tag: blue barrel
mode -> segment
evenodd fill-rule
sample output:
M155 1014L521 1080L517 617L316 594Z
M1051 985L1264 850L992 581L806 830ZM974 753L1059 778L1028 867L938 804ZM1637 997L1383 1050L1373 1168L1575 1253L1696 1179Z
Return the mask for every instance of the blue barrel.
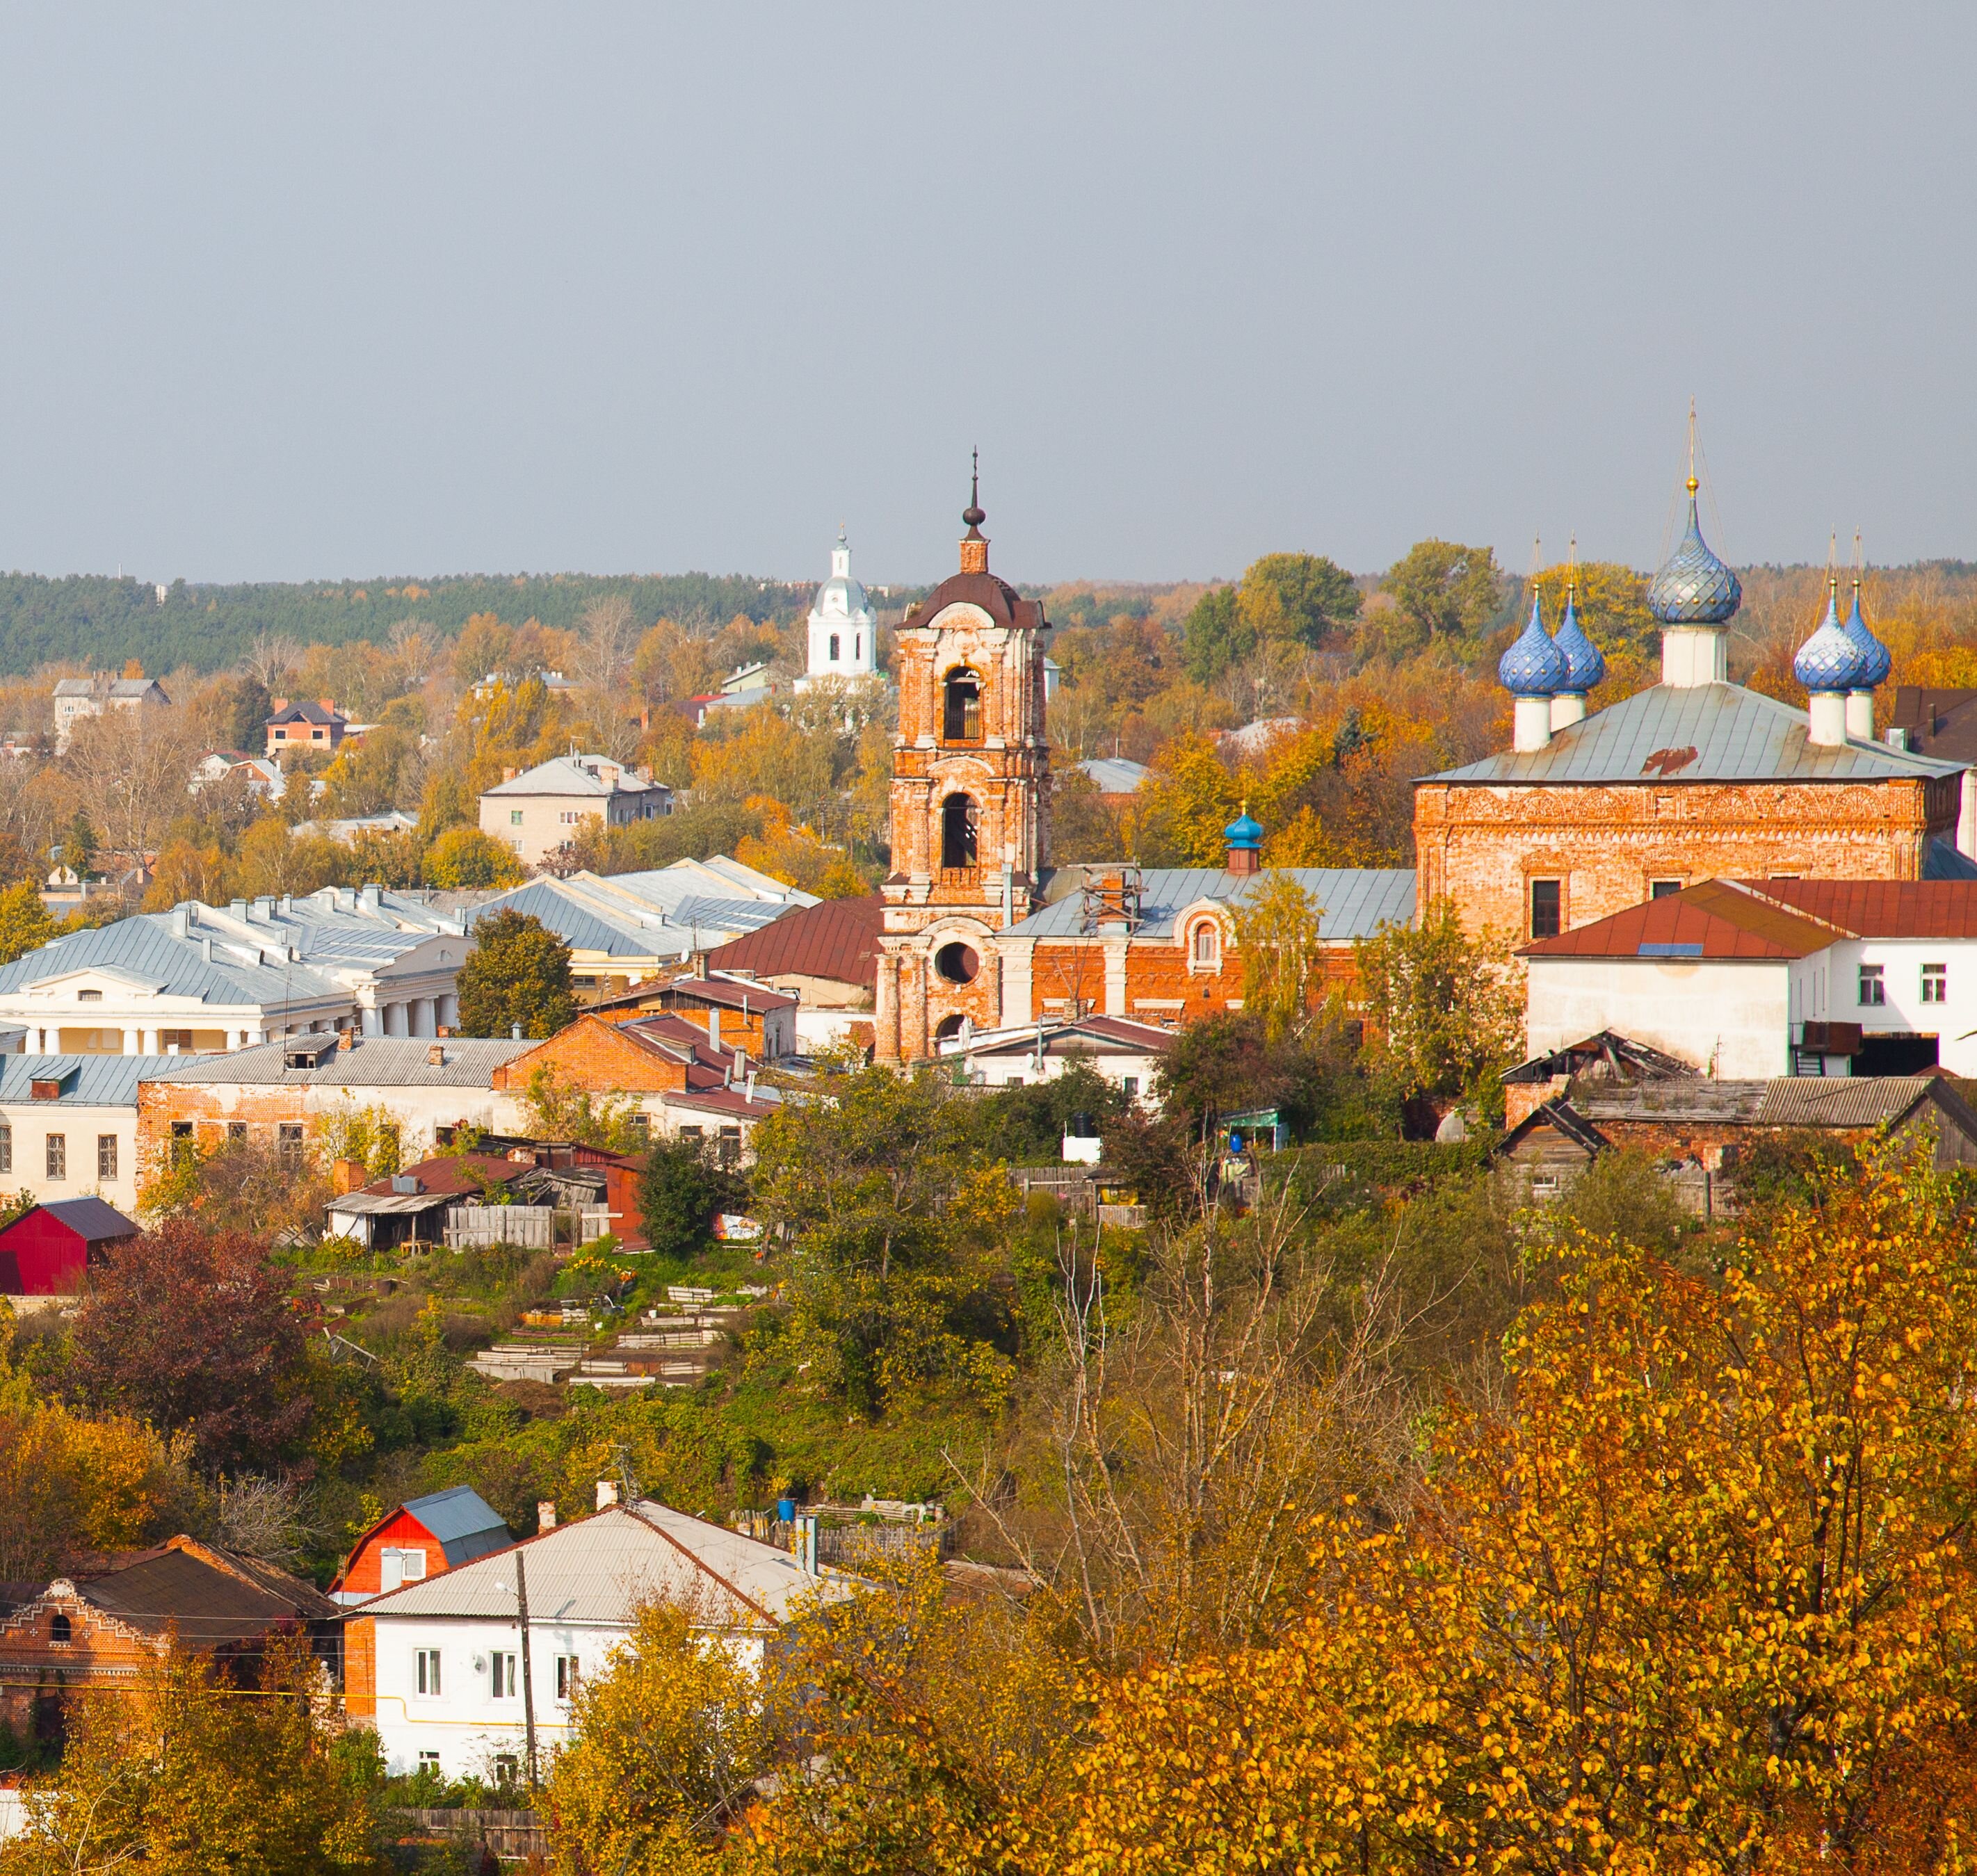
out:
M797 1508L795 1501L787 1498L778 1499L777 1507L777 1515L779 1521L786 1523L794 1522Z

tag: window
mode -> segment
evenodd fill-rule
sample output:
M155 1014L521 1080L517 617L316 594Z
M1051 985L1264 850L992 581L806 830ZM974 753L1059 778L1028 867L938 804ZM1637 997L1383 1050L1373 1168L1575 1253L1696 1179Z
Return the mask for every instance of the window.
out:
M829 635L828 647L828 661L834 664L840 660L840 641L839 634L833 633Z
M651 1142L651 1121L649 1114L641 1112L632 1113L626 1117L629 1129L637 1146L641 1148L649 1147Z
M101 1003L103 1000L103 992L99 989L83 989L78 991L78 1002L81 1003Z
M492 1697L498 1700L516 1697L518 1684L517 1677L517 1656L512 1653L496 1653L490 1657Z
M970 947L957 941L940 947L935 954L934 962L937 974L947 982L963 985L972 981L979 971L979 955Z
M741 1143L741 1130L738 1126L722 1126L719 1130L716 1156L721 1165L732 1167L739 1162Z
M299 1123L279 1123L277 1131L277 1147L278 1158L282 1165L292 1170L301 1170L305 1162L302 1126Z
M699 1126L682 1126L678 1129L678 1137L682 1139L698 1142L704 1139L705 1129Z
M1191 956L1193 964L1197 967L1213 969L1220 965L1220 931L1213 920L1203 920L1193 929Z
M559 1655L555 1657L555 1680L556 1698L559 1701L567 1702L574 1699L578 1690L579 1672L579 1658L574 1655Z
M13 1170L13 1145L11 1125L0 1121L0 1172L11 1175Z
M118 1172L118 1139L115 1134L98 1136L97 1144L97 1175L100 1179L115 1179Z
M510 809L510 826L520 826L523 824L523 811L520 809Z
M58 1646L68 1646L72 1641L72 1629L71 1619L66 1613L58 1612L53 1616L51 1624L50 1638L52 1644Z
M249 1136L247 1123L233 1122L227 1124L227 1137L229 1143L244 1143Z
M944 869L972 869L977 862L978 813L975 802L964 793L947 796L942 808L942 865Z
M67 1176L65 1135L50 1134L46 1136L46 1176L51 1179L65 1179Z
M415 1690L419 1696L437 1698L441 1693L441 1652L436 1648L415 1650Z
M429 1770L437 1775L441 1770L441 1755L437 1750L421 1749L418 1752L418 1769L422 1772Z
M427 1574L427 1557L423 1550L417 1548L386 1548L380 1552L381 1585L385 1591L394 1590L405 1583L421 1581Z
M1558 936L1562 928L1562 882L1556 879L1533 879L1530 883L1530 935L1533 939Z
M193 1032L190 1030L164 1029L159 1032L160 1047L168 1053L175 1049L185 1052L191 1052L193 1043Z
M971 741L979 740L981 734L980 680L972 671L964 668L950 673L945 684L943 740Z
M1859 967L1857 1001L1860 1007L1883 1007L1886 1002L1883 966L1863 964Z
M1134 1076L1122 1076L1122 1091L1127 1100L1136 1100L1139 1093L1139 1078Z
M1944 1004L1946 1001L1946 964L1926 963L1921 967L1921 1001L1925 1004Z
M1682 882L1679 879L1665 879L1652 881L1650 885L1651 898L1657 900L1674 895L1682 889Z
M854 660L862 658L862 634L854 635Z
M516 1756L511 1754L500 1754L494 1756L493 1765L497 1786L507 1787L515 1785L518 1775L519 1762Z

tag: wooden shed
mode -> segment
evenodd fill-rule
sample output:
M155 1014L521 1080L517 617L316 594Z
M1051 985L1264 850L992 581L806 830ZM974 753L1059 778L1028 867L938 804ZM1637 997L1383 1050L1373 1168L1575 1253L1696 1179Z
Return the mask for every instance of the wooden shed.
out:
M0 1294L28 1297L64 1297L79 1293L87 1268L100 1261L107 1249L139 1236L140 1226L100 1198L86 1196L37 1204L0 1230Z

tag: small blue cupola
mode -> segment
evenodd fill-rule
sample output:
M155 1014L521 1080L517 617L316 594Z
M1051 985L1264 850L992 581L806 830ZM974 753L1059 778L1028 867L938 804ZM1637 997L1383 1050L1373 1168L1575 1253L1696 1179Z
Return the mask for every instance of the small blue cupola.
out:
M1239 816L1225 828L1226 870L1232 874L1253 874L1260 870L1260 849L1264 832L1262 826L1248 813L1246 802Z
M1548 698L1564 687L1568 671L1567 658L1544 629L1542 621L1540 599L1534 590L1530 614L1525 628L1500 656L1498 670L1499 681L1514 697Z
M1564 613L1553 643L1566 660L1566 674L1560 690L1583 695L1596 687L1605 678L1606 666L1603 654L1584 631L1577 618L1574 589L1569 585Z
M1811 694L1843 693L1859 685L1866 661L1863 649L1842 625L1837 612L1837 576L1829 579L1829 601L1824 618L1812 635L1797 649L1792 670L1796 680Z

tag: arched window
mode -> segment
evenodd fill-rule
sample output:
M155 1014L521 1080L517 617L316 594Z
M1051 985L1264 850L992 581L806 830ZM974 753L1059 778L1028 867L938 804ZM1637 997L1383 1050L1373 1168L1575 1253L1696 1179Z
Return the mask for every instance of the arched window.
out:
M834 664L840 660L840 638L839 634L833 633L829 635L829 644L828 657L829 661Z
M942 866L949 869L969 869L977 865L978 810L973 800L964 793L947 796L942 809Z
M942 1019L936 1026L935 1034L936 1040L946 1040L959 1036L961 1033L964 1019L960 1014L952 1014Z
M58 1645L68 1645L72 1640L71 1619L64 1613L58 1612L53 1616L51 1624L51 1641Z
M1220 934L1218 928L1212 919L1204 919L1193 928L1192 960L1197 967L1215 968L1220 964Z
M951 672L946 681L943 736L945 740L977 741L981 737L981 684L978 674L965 667Z

